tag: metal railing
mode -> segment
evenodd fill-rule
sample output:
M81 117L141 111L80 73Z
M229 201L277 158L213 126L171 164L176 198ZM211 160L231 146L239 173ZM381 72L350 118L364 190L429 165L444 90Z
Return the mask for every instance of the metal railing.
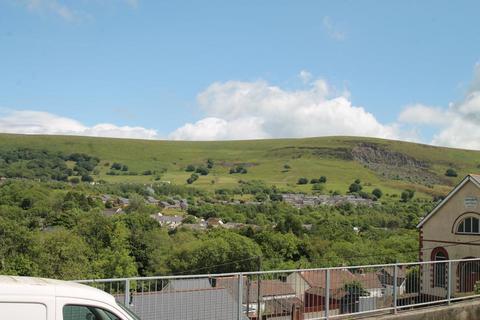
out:
M145 320L172 320L176 319L193 320L207 319L236 320L251 320L270 319L281 320L332 319L348 316L382 313L391 313L416 307L437 304L448 304L454 301L480 297L480 258L468 259L341 267L216 274L177 276L143 277L116 279L86 280L77 281L103 290L113 295L118 301L123 303Z

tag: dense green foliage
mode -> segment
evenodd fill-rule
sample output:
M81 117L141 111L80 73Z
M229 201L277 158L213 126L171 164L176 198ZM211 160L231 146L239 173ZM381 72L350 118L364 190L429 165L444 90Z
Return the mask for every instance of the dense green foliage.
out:
M347 204L335 207L323 206L315 208L296 209L280 201L271 201L277 190L259 182L242 184L227 194L223 192L207 193L181 186L158 184L148 190L143 184L91 185L83 183L71 184L60 182L40 182L24 180L8 180L3 182L0 193L0 273L51 277L67 279L83 278L120 277L142 275L218 272L256 270L261 262L262 268L267 269L377 263L415 260L418 253L415 226L419 219L434 204L428 201L415 200L405 203L393 199L371 207L354 206ZM182 197L189 199L188 220L193 223L197 218L219 217L225 222L244 223L244 227L236 230L216 229L198 231L182 228L172 231L162 227L149 216L159 210L143 201L153 190L158 198L167 200ZM100 201L100 195L105 193L130 198L130 203L124 213L110 216L104 214L107 205ZM266 196L261 204L223 203L218 201L237 194Z
M385 263L416 260L418 255L416 224L444 193L445 185L429 185L416 183L401 175L392 180L387 173L381 174L349 158L347 147L358 146L358 140L338 139L333 141L318 139L260 141L254 142L172 143L66 137L56 137L55 144L29 137L3 139L0 134L0 176L8 178L0 181L0 273L51 277L69 279L257 270L261 264L262 269L273 269ZM397 152L411 151L416 158L433 163L426 178L449 184L455 179L444 176L446 160L460 172L475 165L477 153L429 148L427 154L422 146L400 143L388 144L374 140ZM193 225L202 219L219 218L225 223L235 223L238 227L201 230L185 226L172 230L160 226L151 216L162 209L146 201L150 197L172 204L182 199L188 200L188 210L179 209L172 214L185 215L184 224ZM338 195L350 193L377 201L371 206L344 204L297 209L283 202L282 194L292 192ZM119 214L111 214L121 206L114 200L101 201L101 196L107 194L114 198L129 198Z

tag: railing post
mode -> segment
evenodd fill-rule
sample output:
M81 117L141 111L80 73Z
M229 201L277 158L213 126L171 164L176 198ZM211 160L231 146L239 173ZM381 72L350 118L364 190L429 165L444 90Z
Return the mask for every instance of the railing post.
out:
M450 260L448 261L447 278L447 300L449 305L451 302L451 298L452 280L451 275L452 277L452 261Z
M124 305L128 308L130 304L130 280L126 279L125 282L125 290Z
M329 320L329 309L330 291L330 269L326 269L325 280L325 308L324 306L325 314L325 319Z
M240 320L242 319L243 307L243 275L244 274L240 273L238 275L238 315L237 319Z
M398 265L396 264L394 265L393 280L393 313L396 314L397 312L397 290L398 282L397 284L398 272Z

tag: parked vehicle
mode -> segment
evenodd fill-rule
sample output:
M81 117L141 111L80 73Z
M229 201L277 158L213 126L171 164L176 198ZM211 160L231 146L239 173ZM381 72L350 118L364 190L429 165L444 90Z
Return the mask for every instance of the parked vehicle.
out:
M124 306L116 302L115 298L111 295L103 291L81 284L50 279L10 276L0 276L0 319L23 320L141 320Z

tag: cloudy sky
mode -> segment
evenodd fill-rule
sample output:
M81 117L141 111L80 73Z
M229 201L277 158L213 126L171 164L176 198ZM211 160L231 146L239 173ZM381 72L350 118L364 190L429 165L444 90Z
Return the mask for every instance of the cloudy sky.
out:
M480 29L478 25L479 1L357 1L211 0L207 1L111 0L0 0L0 132L54 134L186 140L246 139L343 135L369 136L475 149L480 149Z

